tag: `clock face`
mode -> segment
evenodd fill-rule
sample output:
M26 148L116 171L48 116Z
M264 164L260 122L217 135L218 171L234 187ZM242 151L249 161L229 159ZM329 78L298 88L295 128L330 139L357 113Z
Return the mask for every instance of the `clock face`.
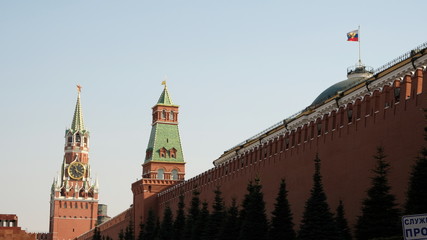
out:
M70 164L68 168L68 172L69 176L73 179L77 180L82 179L85 173L85 167L82 163L78 162L74 162Z

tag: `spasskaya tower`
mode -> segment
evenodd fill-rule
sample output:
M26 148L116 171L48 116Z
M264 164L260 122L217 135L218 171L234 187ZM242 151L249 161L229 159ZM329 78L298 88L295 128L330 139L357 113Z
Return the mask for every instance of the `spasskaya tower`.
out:
M81 90L81 86L77 85L78 94L77 101L71 127L65 131L65 141L64 154L60 174L55 178L51 189L50 212L50 224L49 231L52 240L65 240L72 239L94 228L97 220L98 200L98 181L92 181L90 173L90 166L88 153L89 151L89 141L90 137L89 132L85 129L83 119L80 97Z

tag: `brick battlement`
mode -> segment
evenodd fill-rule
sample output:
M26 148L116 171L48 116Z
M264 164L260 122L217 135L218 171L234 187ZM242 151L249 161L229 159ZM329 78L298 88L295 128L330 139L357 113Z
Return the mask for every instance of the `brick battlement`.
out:
M295 132L299 138L300 131L307 131L307 128L316 128L310 130L318 133L311 133L310 137L314 138L315 134L328 134L328 127L332 127L336 124L331 125L320 121L327 121L331 118L336 118L338 115L341 126L344 125L345 118L354 118L357 120L364 116L372 115L381 109L381 105L385 108L389 107L401 101L416 97L423 91L423 74L426 70L427 56L417 59L419 66L415 71L409 59L399 64L401 66L394 66L395 70L391 72L389 69L384 70L373 77L344 92L325 101L324 105L318 106L309 106L304 110L285 120L276 124L260 134L247 140L228 150L218 159L214 161L214 165L219 165L266 143L274 140L282 135L290 139ZM324 129L318 132L318 124L325 124ZM353 117L353 110L357 110L357 116ZM397 89L400 95L395 97ZM368 105L373 101L373 106ZM364 107L361 105L368 104ZM306 137L303 141L307 141ZM346 121L351 123L353 121Z
M404 112L409 105L419 106L425 95L421 95L426 84L427 80L426 68L423 67L392 81L387 81L381 86L377 86L369 91L363 89L364 96L357 92L362 86L355 87L353 94L347 97L351 100L343 99L347 103L333 107L333 111L320 113L314 109L300 115L306 119L312 119L302 125L291 128L283 125L274 129L245 146L235 147L235 151L213 168L184 182L176 185L158 194L162 202L175 198L181 193L191 192L195 188L202 187L229 175L234 174L257 163L258 160L262 161L273 158L279 154L285 156L298 154L308 148L340 138L344 134L349 135L361 128L369 128L378 121L384 121L400 112ZM336 105L331 100L329 104ZM354 95L358 96L354 100Z
M404 62L373 77L367 82L362 83L333 98L326 101L321 106L309 107L289 121L269 129L262 134L227 151L214 162L216 166L186 181L171 187L157 194L160 214L168 204L175 211L180 193L185 196L187 207L193 190L197 188L201 193L200 198L209 202L213 200L213 190L220 185L227 203L233 198L242 199L248 181L259 176L264 184L267 207L269 211L273 208L273 201L280 178L286 177L289 187L290 200L298 223L300 217L311 186L312 161L317 152L324 161L324 168L325 187L329 192L332 209L340 199L348 203L347 211L352 224L359 213L361 201L369 184L370 174L373 166L371 160L377 146L384 146L387 154L392 156L394 170L391 174L392 191L398 196L399 204L403 202L410 167L414 158L423 142L422 131L425 124L423 109L427 108L425 89L427 89L427 75L426 71L427 55L417 59L418 68L414 69L411 61Z
M360 214L361 204L371 183L372 169L375 165L373 157L378 146L384 147L387 161L391 164L389 179L392 194L395 194L398 204L403 205L411 167L421 147L425 145L423 130L426 125L424 109L427 109L427 71L427 55L425 47L402 57L376 72L374 76L338 93L334 96L322 102L314 104L228 150L214 162L214 167L186 181L145 178L132 183L133 206L125 211L126 218L121 214L117 223L110 221L101 232L116 238L118 232L132 222L135 226L135 231L139 232L139 223L145 220L150 209L155 210L155 215L161 217L167 205L172 208L172 212L176 212L180 194L184 195L185 207L189 208L193 190L197 189L200 193L200 201L207 201L211 207L214 199L214 190L219 186L226 205L230 205L232 198L239 204L243 200L248 182L256 177L261 180L267 215L272 212L281 179L286 179L289 200L297 229L301 219L305 201L309 198L314 170L314 159L317 153L321 160L322 183L331 209L335 209L340 201L343 201L347 219L352 227ZM164 166L156 165L153 171ZM87 236L79 239L91 239Z

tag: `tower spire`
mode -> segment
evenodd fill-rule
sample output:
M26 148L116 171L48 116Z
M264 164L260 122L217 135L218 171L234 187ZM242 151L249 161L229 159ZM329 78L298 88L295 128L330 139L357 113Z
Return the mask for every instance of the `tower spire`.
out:
M173 105L173 103L167 88L166 80L164 80L163 82L162 80L162 85L164 85L164 89L157 103L157 104L168 105Z
M77 85L78 96L77 99L75 110L71 127L71 130L75 132L76 131L80 131L85 130L83 119L82 109L81 107L80 98L81 88L83 88L79 85Z

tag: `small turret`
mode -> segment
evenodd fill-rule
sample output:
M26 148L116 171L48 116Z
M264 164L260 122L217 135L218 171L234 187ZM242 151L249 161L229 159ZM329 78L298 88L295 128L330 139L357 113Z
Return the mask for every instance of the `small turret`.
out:
M365 79L369 78L373 75L374 71L374 70L372 67L363 65L362 63L359 63L354 66L351 66L347 68L347 78L356 80L359 79Z
M99 191L99 186L98 177L97 177L94 184L93 189L94 189L94 193L98 193Z

